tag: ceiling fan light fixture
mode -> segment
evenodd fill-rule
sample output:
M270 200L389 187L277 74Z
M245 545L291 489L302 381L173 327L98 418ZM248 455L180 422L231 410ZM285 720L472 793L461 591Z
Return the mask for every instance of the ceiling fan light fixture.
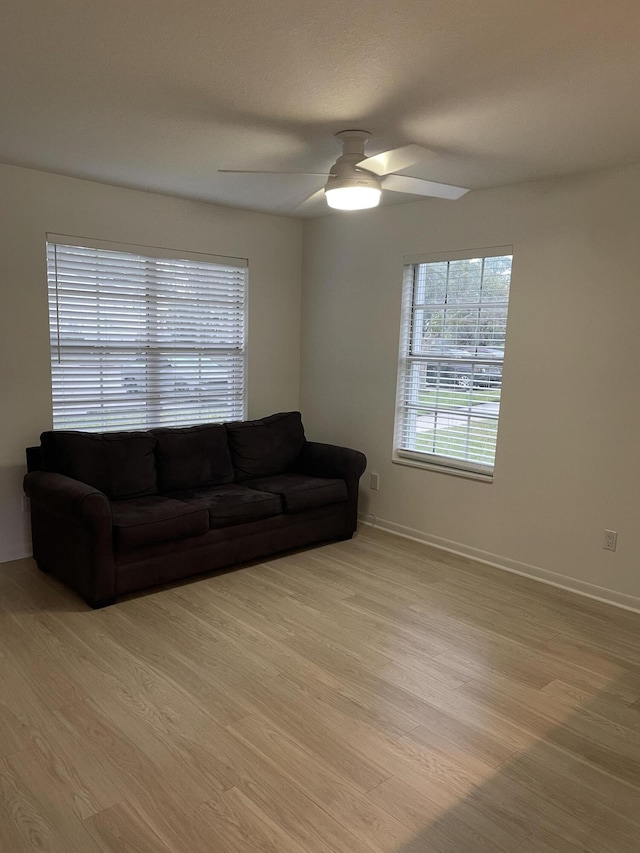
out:
M328 205L332 208L342 210L359 210L377 207L380 201L381 192L380 188L356 186L346 187L341 187L325 188L325 197Z
M350 163L343 163L339 160L333 168L325 187L325 196L327 203L331 208L343 210L361 210L375 207L379 204L381 195L381 183L378 177L370 173L358 170Z

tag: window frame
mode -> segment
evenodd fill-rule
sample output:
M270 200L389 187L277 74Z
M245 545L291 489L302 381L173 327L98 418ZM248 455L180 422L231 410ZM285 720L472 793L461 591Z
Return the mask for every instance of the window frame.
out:
M416 269L419 265L465 260L483 259L511 256L511 267L509 281L509 294L504 305L507 321L513 268L514 245L506 245L476 249L408 255L403 258L403 278L400 335L392 457L394 463L477 480L490 483L494 479L495 459L492 465L446 455L404 448L402 437L406 432L407 407L406 401L410 362L428 364L447 360L447 353L418 355L411 349L415 331L413 322L415 305L414 297ZM504 348L502 359L474 356L460 359L460 363L474 364L489 363L500 368L501 374L504 364ZM501 383L496 422L496 451L499 420L499 409L502 393ZM446 299L441 303L444 310L447 306ZM460 307L472 304L461 302ZM438 412L437 406L429 411Z
M48 233L46 237L47 288L49 309L53 429L78 429L91 432L149 429L167 426L188 426L209 422L245 419L247 409L248 259ZM84 340L68 334L73 321L60 319L62 300L80 296L80 303L85 302L84 293L89 295L85 323L77 326L87 330ZM73 415L73 383L84 370L99 376L87 394L87 413ZM65 273L59 268L59 248L97 253L95 261L78 259L77 284L73 280L73 261L66 260L68 281L65 293L60 292ZM93 296L92 284L99 288L101 279L100 264L110 264L117 274L105 275L108 324L100 324L100 298ZM116 389L122 404L119 408L105 391L105 379L100 375L109 371L109 358L113 358L121 375ZM205 317L218 325L225 337L208 340ZM132 311L138 333L130 334L123 330ZM127 386L129 371L140 384L139 393ZM62 368L55 369L65 355L70 365L65 376ZM124 301L118 302L117 289L124 282ZM114 329L113 337L102 337L102 331L112 325ZM65 398L64 382L68 380L70 391ZM226 383L228 394L215 389ZM211 416L215 408L226 414Z

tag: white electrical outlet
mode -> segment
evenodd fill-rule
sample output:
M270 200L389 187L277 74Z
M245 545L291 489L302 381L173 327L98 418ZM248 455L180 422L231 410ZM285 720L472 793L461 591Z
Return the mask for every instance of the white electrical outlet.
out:
M611 551L615 551L617 544L617 531L605 530L604 533L603 545L603 549Z
M379 490L379 474L375 473L370 473L370 490Z

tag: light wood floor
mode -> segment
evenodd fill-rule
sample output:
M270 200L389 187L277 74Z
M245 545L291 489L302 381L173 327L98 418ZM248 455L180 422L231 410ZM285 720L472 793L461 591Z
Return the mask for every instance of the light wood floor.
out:
M96 613L26 560L0 566L0 849L5 853L26 851L148 853L500 853L637 853L640 849L640 617L366 528L354 539L136 597Z

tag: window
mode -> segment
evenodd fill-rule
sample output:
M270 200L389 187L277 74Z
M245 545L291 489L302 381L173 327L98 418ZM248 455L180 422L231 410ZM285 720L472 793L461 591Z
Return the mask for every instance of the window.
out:
M427 466L432 465L489 479L493 473L499 416L512 254L511 246L490 250L406 259L405 267L394 461Z
M145 247L123 246L48 235L47 252L54 427L90 430L131 429L241 419L245 416L245 321L247 262L239 259L177 253Z

